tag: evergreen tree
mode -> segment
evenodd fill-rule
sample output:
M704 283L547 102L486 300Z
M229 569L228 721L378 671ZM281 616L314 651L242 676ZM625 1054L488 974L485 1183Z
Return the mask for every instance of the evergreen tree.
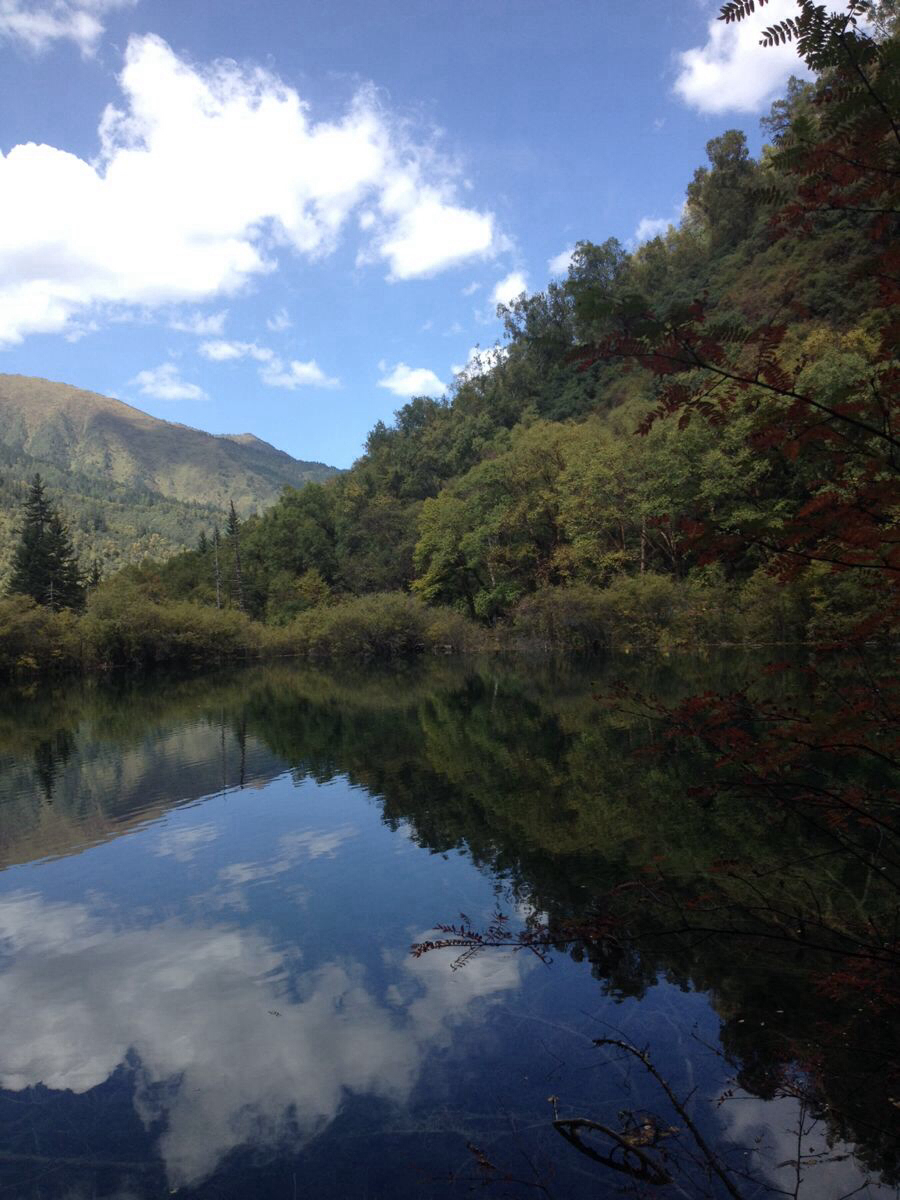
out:
M58 513L53 510L45 536L49 569L49 578L45 604L57 611L64 608L80 609L84 601L84 583L68 530Z
M215 524L213 534L214 569L216 608L221 610L221 579L219 554L220 544L220 533L218 525Z
M205 530L201 530L198 540L198 544L197 549L199 554L205 554L208 549L208 538Z
M47 499L40 475L35 474L23 507L23 518L19 544L14 555L8 592L31 596L36 601L58 611L64 608L80 608L83 602L84 588L75 554L67 529L58 513Z
M238 609L244 611L242 566L240 552L240 522L232 499L226 527L227 536L232 549L232 599Z

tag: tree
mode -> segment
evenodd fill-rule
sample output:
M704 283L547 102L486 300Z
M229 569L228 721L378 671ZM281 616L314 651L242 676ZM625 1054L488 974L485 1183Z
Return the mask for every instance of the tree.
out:
M767 196L772 239L810 247L804 269L812 272L818 243L839 221L862 234L869 248L857 266L877 288L872 306L856 329L796 329L809 315L798 302L804 280L779 297L782 315L776 323L702 295L679 310L662 311L642 295L613 298L584 289L575 303L610 322L614 331L583 349L586 363L616 361L650 374L656 404L639 429L645 436L674 418L680 430L701 423L727 437L742 431L746 451L793 481L778 512L749 505L726 514L712 506L679 530L692 552L729 565L752 551L775 586L828 587L833 613L847 596L842 620L819 626L821 646L811 648L803 689L772 702L758 699L759 679L732 694L705 693L675 707L653 702L647 709L666 723L673 742L703 747L716 769L690 791L708 805L727 795L768 807L772 820L799 821L846 864L861 865L885 889L898 889L900 742L896 712L900 686L892 653L871 654L873 640L891 648L900 627L900 440L897 430L900 384L897 358L898 253L895 232L900 175L900 48L896 39L877 42L858 23L871 6L854 0L843 15L801 0L798 14L765 30L763 44L794 42L818 79L809 89L793 88L794 105L779 112L776 144L769 159ZM862 909L857 920L840 920L821 906L815 891L794 901L791 927L785 926L783 899L759 886L753 862L735 865L706 916L740 905L744 885L770 938L812 931L833 954L832 971L821 985L878 996L885 1006L900 1006L900 948L895 925L880 933ZM715 170L739 171L742 158L737 140L711 150ZM755 0L734 0L722 8L723 21L742 20ZM702 176L695 189L699 203L712 176Z
M226 534L231 547L232 555L232 600L240 611L244 611L243 576L240 549L240 522L232 499L226 526Z
M709 141L706 148L710 166L698 168L687 190L688 215L699 220L708 228L712 250L723 249L734 244L743 236L752 213L752 191L750 186L756 167L750 158L743 131L730 130L722 135Z
M84 584L68 531L59 514L47 499L42 478L36 473L23 506L23 517L19 543L13 558L12 574L8 587L9 592L27 595L56 611L68 608L79 609L84 602Z
M221 610L221 582L220 559L219 555L221 538L218 524L215 524L213 534L213 553L216 608Z

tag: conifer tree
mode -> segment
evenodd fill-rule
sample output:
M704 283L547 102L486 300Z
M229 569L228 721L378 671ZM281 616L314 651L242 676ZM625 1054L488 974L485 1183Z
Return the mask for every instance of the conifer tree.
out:
M216 608L221 610L221 580L219 550L220 548L220 533L218 525L215 524L213 534L214 569Z
M242 568L240 553L240 522L232 499L226 527L227 536L232 548L232 600L241 612L244 608Z
M59 514L47 499L40 475L35 474L23 507L23 518L19 544L14 555L8 592L27 595L57 611L66 608L80 608L84 598L84 587L77 560L68 531Z

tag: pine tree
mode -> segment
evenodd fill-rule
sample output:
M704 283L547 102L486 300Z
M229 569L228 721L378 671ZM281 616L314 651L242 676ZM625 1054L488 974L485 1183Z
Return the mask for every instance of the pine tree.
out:
M57 611L64 608L80 609L84 601L84 583L68 530L58 513L54 510L47 528L45 537L50 574L46 604Z
M59 514L47 499L40 475L35 474L23 507L23 518L19 544L14 554L8 592L28 595L38 602L58 611L64 608L80 608L84 598L84 587L75 553L66 527Z
M208 549L208 538L205 530L201 530L199 536L197 549L198 553L202 555L206 553Z
M216 599L216 608L221 610L221 579L219 554L220 544L220 532L217 523L214 527L213 538L214 564L215 593Z
M243 612L244 606L242 571L240 552L240 522L232 500L226 528L227 535L232 547L232 570L233 574L232 599L238 609Z

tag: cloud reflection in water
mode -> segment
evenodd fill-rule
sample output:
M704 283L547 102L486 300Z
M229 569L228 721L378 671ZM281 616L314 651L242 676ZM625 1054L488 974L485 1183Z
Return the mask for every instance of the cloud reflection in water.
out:
M105 1081L130 1054L137 1063L135 1105L146 1127L165 1120L159 1146L172 1188L200 1183L229 1151L249 1142L270 1144L309 1140L336 1116L346 1091L402 1103L409 1097L429 1049L446 1043L456 1022L474 1018L473 1003L509 992L519 984L525 961L507 956L486 956L451 974L441 956L400 963L398 976L381 998L368 990L362 965L341 959L298 973L296 948L277 949L255 930L171 921L148 928L117 927L82 904L46 901L34 893L17 893L0 900L0 943L5 961L0 980L0 1006L8 1015L0 1040L0 1086L14 1091L38 1084L83 1093Z

